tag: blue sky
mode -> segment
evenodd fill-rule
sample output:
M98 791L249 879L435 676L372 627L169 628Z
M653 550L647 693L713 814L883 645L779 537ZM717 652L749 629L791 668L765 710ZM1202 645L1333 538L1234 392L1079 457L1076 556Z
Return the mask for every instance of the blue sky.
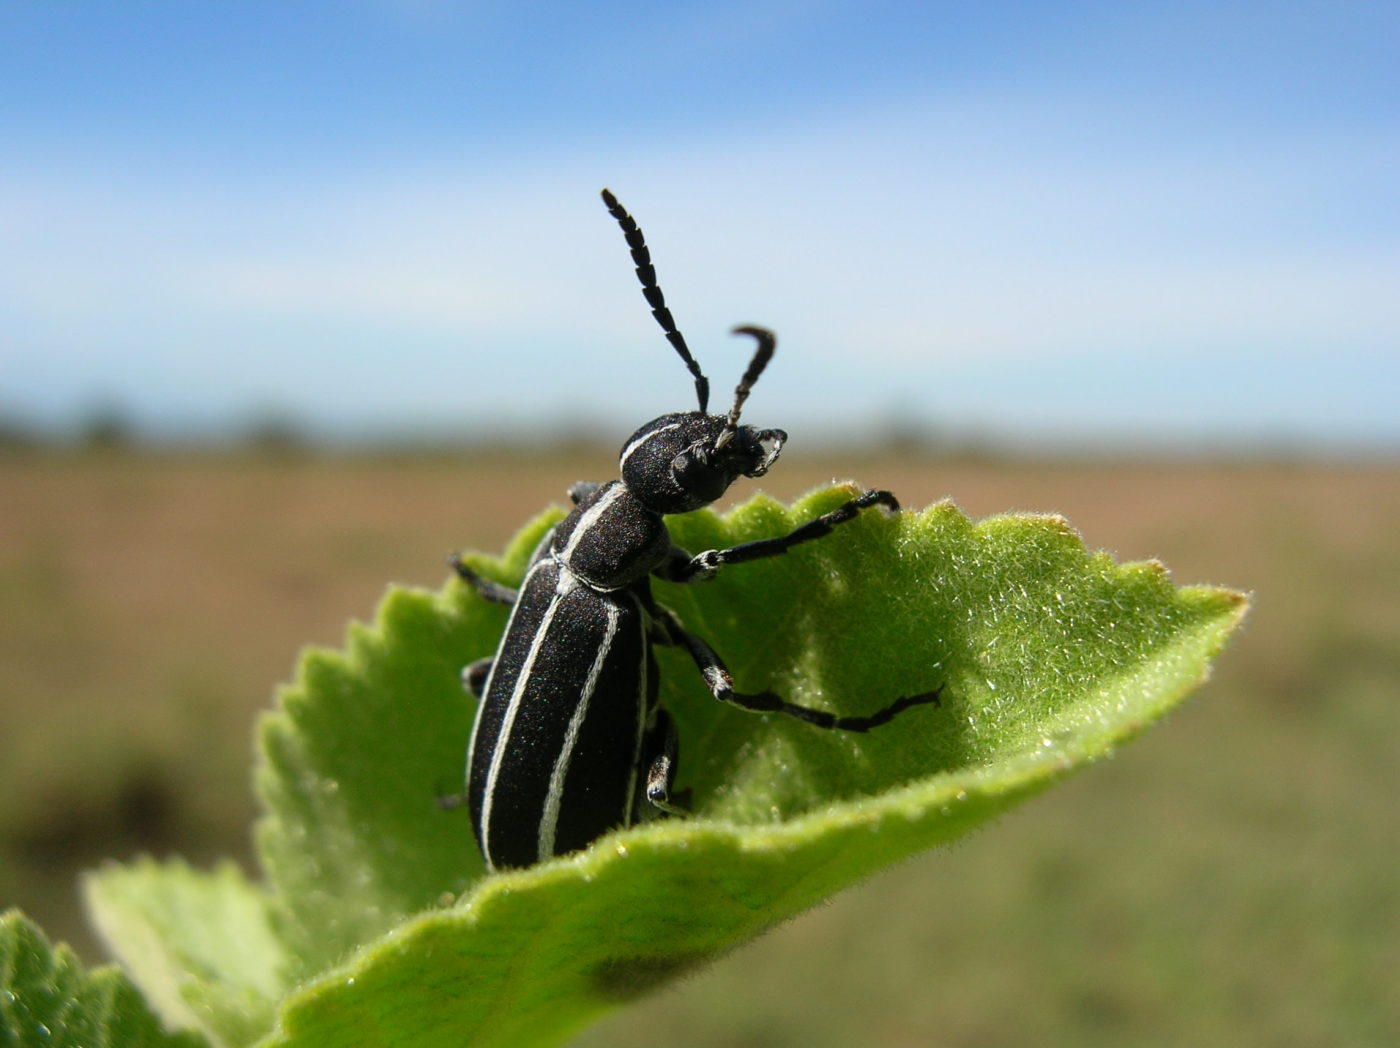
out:
M969 4L846 2L518 4L380 0L338 3L73 3L0 6L0 413L57 428L111 403L150 433L221 432L263 412L284 412L327 434L508 430L595 423L617 441L650 416L691 406L691 383L646 314L620 237L596 197L609 184L646 229L673 310L723 401L750 348L725 334L735 323L761 323L779 332L779 353L746 409L750 419L820 443L901 423L950 437L1099 447L1286 442L1297 449L1400 449L1400 7L1389 3Z

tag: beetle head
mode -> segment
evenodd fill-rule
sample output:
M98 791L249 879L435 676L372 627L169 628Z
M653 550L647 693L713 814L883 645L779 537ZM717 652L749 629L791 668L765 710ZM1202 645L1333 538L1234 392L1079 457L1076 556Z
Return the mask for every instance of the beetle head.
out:
M631 436L622 451L620 463L623 482L640 501L654 511L665 514L689 512L717 501L739 476L761 477L777 458L787 435L783 430L759 430L749 426L731 426L728 418L697 411L664 415L648 423Z
M739 424L740 411L752 388L774 354L776 338L769 330L755 327L739 327L733 333L751 336L757 341L756 351L737 387L734 401L727 417L707 414L703 396L698 411L671 414L652 420L631 436L621 452L620 463L623 482L646 506L660 513L685 513L716 501L739 476L761 477L775 461L787 436L783 430L760 430Z

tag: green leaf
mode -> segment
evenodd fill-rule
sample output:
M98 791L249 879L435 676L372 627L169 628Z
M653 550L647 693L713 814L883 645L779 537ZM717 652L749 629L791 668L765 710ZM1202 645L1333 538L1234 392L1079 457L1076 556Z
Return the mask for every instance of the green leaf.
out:
M84 878L84 895L93 923L164 1019L173 1026L198 1029L220 1044L248 1044L269 1028L278 1001L287 991L283 951L271 928L266 892L249 884L234 863L224 863L209 874L193 870L179 860L162 865L144 858L128 868L113 864Z
M145 1005L139 992L118 969L110 965L86 973L65 945L51 946L42 933L16 910L0 914L0 1045L54 1048L200 1048L208 1043L193 1033L167 1033Z
M464 812L444 813L435 798L459 791L474 707L460 685L460 670L468 662L494 651L508 611L485 603L454 583L440 594L391 587L371 627L351 626L347 653L313 650L303 656L296 682L279 694L280 711L264 717L260 734L262 761L255 780L268 814L258 827L260 849L278 900L277 922L298 977L317 972L397 925L407 915L448 902L484 873ZM528 526L514 541L506 559L517 580L532 547L559 516L551 511Z
M945 685L941 707L919 707L867 735L822 731L789 718L758 716L715 703L683 653L662 650L662 699L678 720L682 743L679 788L691 790L692 818L661 820L608 836L587 851L523 871L484 878L465 813L440 811L434 796L458 790L472 713L458 670L495 649L506 615L454 580L440 593L391 589L372 627L353 627L345 654L313 650L263 726L258 785L268 813L259 827L282 966L269 980L296 984L263 1048L554 1044L594 1016L724 952L892 862L965 833L1136 734L1196 687L1246 608L1243 595L1212 588L1174 589L1160 564L1115 565L1105 554L1089 554L1063 519L1001 516L974 525L949 503L918 514L868 512L825 539L774 559L734 567L704 586L657 586L658 596L722 654L745 692L771 688L793 701L852 714L869 713L897 697ZM833 488L808 497L789 510L761 496L723 518L704 511L668 521L679 544L698 551L782 533L851 497L853 488ZM540 535L559 518L555 510L530 524L500 562L472 558L481 572L514 585Z

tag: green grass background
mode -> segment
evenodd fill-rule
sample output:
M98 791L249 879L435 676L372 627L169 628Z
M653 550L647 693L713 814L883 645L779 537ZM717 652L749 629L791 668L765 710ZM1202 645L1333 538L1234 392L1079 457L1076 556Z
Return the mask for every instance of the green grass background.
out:
M582 1036L582 1045L649 1046L1128 1044L1392 1045L1400 1042L1400 769L1400 469L1376 466L1036 463L900 456L803 459L790 451L763 486L781 499L837 478L894 489L912 507L951 495L973 517L1010 510L1057 511L1120 559L1162 558L1180 583L1212 582L1255 591L1256 604L1244 632L1199 697L1142 740L961 845L898 867ZM439 586L451 548L498 549L514 529L576 479L613 476L610 454L355 457L29 452L0 456L0 905L16 904L92 961L101 956L76 909L75 873L110 858L179 853L200 864L231 854L249 866L251 724L305 643L340 645L346 620L368 618L388 581Z

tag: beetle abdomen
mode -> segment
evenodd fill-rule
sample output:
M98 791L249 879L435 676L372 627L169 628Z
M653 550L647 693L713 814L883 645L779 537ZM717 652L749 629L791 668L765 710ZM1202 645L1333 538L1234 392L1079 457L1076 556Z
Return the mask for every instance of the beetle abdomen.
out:
M493 868L525 866L582 847L613 828L631 823L642 729L646 719L650 687L645 616L629 591L601 594L585 586L550 557L535 565L523 586L479 708L468 772L469 802L481 849Z

